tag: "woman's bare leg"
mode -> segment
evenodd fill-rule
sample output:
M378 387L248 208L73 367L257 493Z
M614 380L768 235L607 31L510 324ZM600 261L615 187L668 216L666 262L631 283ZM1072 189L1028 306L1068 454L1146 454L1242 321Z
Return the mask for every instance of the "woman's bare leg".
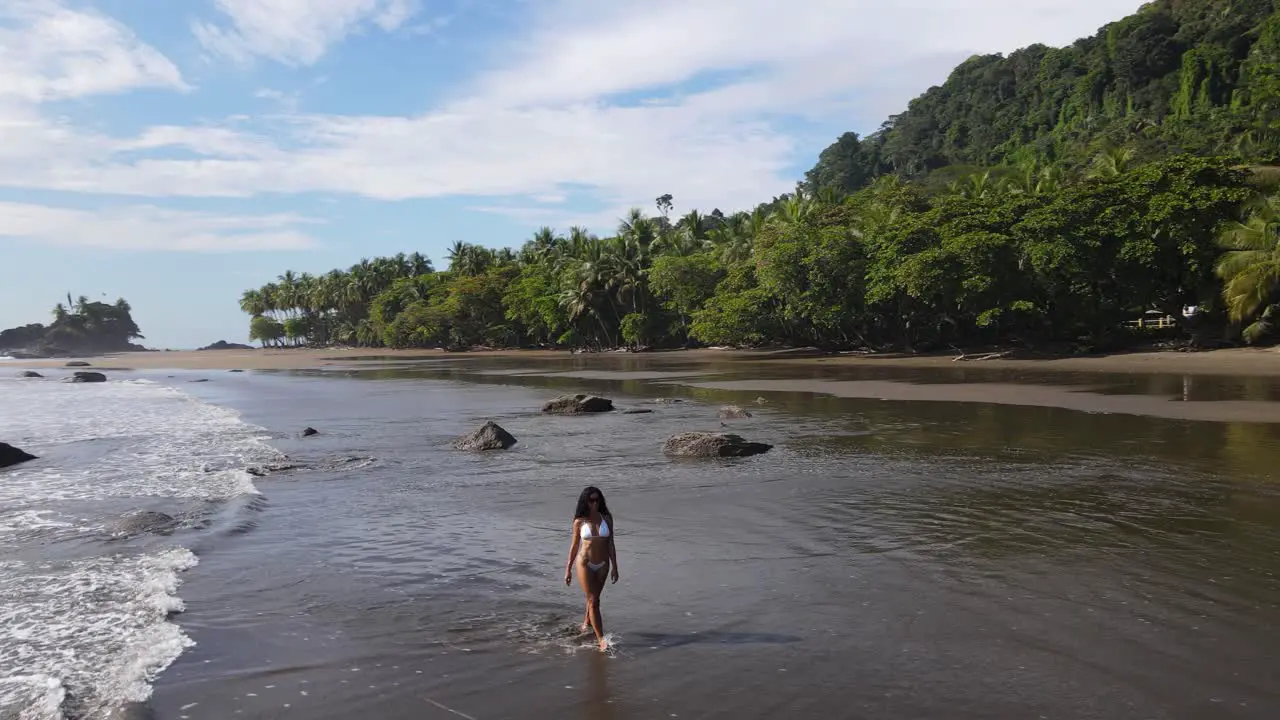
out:
M586 612L586 618L602 650L607 647L604 637L604 629L600 609L600 594L603 588L608 571L608 564L594 572L589 569L585 563L580 562L577 566L578 579L586 594L587 607Z

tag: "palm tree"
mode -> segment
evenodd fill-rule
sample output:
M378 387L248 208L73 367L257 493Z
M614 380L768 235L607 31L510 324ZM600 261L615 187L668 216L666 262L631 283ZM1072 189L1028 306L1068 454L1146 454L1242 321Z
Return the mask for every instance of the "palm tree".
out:
M1219 235L1219 244L1225 251L1218 261L1215 270L1224 283L1223 293L1230 319L1237 323L1251 322L1242 333L1247 341L1252 343L1270 332L1276 322L1280 320L1275 304L1280 298L1280 195L1274 194L1255 198L1247 208L1244 220L1230 223Z
M1089 169L1086 173L1086 177L1092 179L1107 179L1119 176L1131 169L1136 153L1131 147L1108 145L1101 150L1094 158Z

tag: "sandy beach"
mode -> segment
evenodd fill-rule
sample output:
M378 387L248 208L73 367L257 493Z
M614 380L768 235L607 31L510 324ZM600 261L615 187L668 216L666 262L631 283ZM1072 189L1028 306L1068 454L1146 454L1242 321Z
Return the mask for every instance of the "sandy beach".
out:
M100 368L227 370L298 370L386 362L408 362L420 360L471 360L485 358L527 358L532 361L591 357L595 363L640 358L656 363L731 362L806 365L923 368L993 368L1081 373L1160 373L1193 375L1280 376L1280 348L1236 348L1196 352L1148 351L1038 359L998 358L955 362L955 354L827 354L809 350L682 350L645 353L596 353L578 357L567 351L541 350L500 350L457 353L434 350L393 350L382 348L349 348L317 349L293 349L137 352L78 358ZM23 367L46 368L66 366L67 359L11 361Z

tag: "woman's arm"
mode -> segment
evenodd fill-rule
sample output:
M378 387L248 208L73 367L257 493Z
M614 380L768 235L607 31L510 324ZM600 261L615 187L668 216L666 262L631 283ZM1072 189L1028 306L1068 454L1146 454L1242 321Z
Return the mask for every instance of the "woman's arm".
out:
M572 528L572 539L565 571L565 581L567 585L571 583L573 561L578 551L580 542L579 527L581 519L575 518Z
M609 544L609 551L611 563L611 579L615 584L618 580L619 574L617 561L616 548L616 529L612 515L607 518L610 527Z

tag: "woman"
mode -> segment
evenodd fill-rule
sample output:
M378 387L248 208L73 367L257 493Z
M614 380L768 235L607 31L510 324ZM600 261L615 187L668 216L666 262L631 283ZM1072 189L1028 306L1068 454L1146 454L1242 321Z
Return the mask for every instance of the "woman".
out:
M566 567L565 580L566 586L571 583L575 568L579 582L586 594L586 614L581 628L583 632L593 630L601 651L608 649L600 612L600 594L605 584L606 574L616 583L619 578L614 541L615 531L613 520L602 493L597 488L589 486L582 491L578 500L572 527L572 542Z

